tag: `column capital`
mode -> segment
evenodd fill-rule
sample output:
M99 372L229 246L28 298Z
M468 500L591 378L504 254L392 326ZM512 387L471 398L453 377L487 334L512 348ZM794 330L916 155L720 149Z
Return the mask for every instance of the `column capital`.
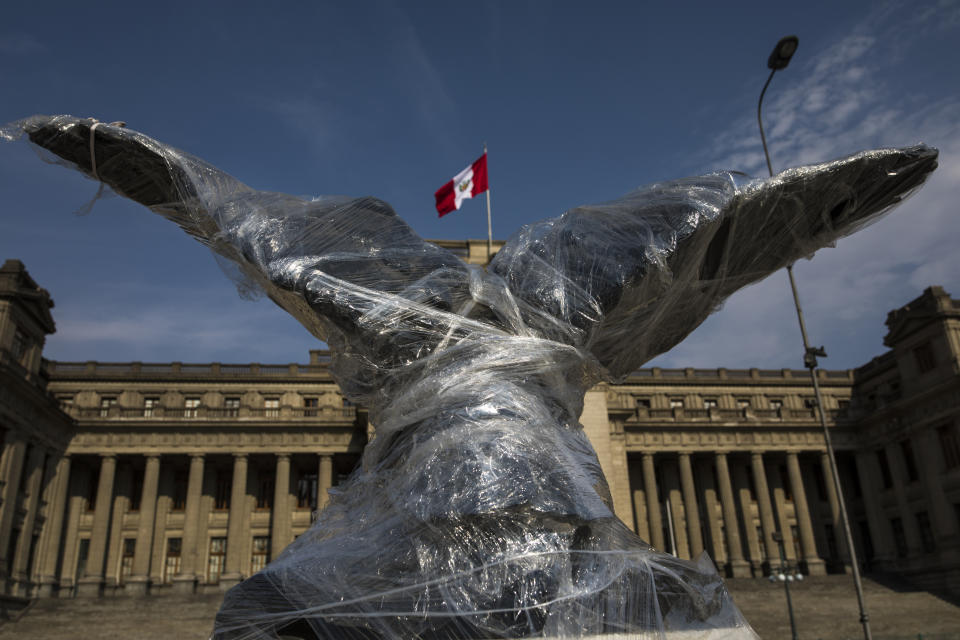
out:
M763 449L752 449L749 454L753 457L761 457L765 454L769 452L768 451Z
M201 461L205 459L206 454L201 452L202 453L191 453L190 456L191 460L197 460L197 459L201 460Z
M150 454L145 454L144 457L147 461L155 460L159 460L161 456L161 454L156 454L152 453Z
M244 452L236 452L232 454L234 459L237 461L242 460L246 460L248 457L248 453Z
M116 460L117 456L117 454L110 452L106 453L104 453L100 454L101 459L104 460Z
M291 456L291 454L287 453L278 453L276 454L275 454L278 460L289 460Z

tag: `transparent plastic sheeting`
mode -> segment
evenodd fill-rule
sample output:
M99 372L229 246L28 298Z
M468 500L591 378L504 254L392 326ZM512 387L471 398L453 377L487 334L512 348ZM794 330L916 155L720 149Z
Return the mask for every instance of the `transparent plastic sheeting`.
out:
M97 177L113 189L175 222L226 261L244 290L262 290L332 348L332 373L347 398L368 408L377 435L365 449L360 467L336 489L315 524L261 571L229 591L216 619L214 639L282 638L443 640L474 638L753 638L754 634L733 603L708 557L688 562L654 550L617 519L598 459L578 422L586 390L599 381L622 379L650 358L676 345L737 289L754 282L873 221L917 187L936 166L937 151L924 146L871 151L755 181L729 171L653 184L611 202L572 209L561 216L524 227L511 238L486 269L467 265L455 255L419 238L388 204L372 197L307 199L252 189L207 163L131 130L98 124L93 135ZM92 176L90 119L36 116L3 129L7 140L25 135L67 164Z

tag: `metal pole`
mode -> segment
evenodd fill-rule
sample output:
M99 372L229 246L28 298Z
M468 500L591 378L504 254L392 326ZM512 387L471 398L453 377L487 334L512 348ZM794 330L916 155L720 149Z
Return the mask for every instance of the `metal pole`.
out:
M781 562L779 567L780 573L778 577L784 576L784 584L791 630L792 640L798 640L798 636L789 585L792 569L787 564L782 535L778 531L775 539L778 545Z
M488 186L486 192L487 214L488 237L487 250L488 257L487 261L488 265L492 258L492 234L491 211L489 177L488 173ZM487 146L484 142L484 154L486 157L487 151Z
M818 350L810 348L804 320L791 265L787 266L787 270L799 323L804 347L804 364L809 369L815 394L815 399L822 429L834 486L838 499L842 524L849 553L860 615L859 619L862 626L865 640L872 640L869 618L864 597L859 565L853 539L831 438L827 425L817 375L817 355L826 355L822 347ZM760 95L757 113L762 142L769 175L774 176L762 125L761 112L762 100L776 70L774 68L768 78Z
M842 524L850 558L860 615L860 620L866 640L872 640L869 618L864 597L859 566L842 489L838 472L832 440L827 425L818 381L817 370L816 350L810 348L804 320L791 265L787 269L801 331L805 355L804 361L810 372L815 394L815 399L825 442L833 482L838 499Z

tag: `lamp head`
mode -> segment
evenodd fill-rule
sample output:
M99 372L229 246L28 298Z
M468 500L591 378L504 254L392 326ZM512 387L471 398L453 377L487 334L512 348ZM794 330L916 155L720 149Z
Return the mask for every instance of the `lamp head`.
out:
M768 59L768 68L772 70L778 70L785 69L788 65L798 46L798 38L792 35L786 36L780 39L773 50Z

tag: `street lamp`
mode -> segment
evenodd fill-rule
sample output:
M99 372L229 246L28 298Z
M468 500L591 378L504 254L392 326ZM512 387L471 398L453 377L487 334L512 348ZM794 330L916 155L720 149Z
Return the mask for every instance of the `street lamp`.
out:
M774 531L771 538L778 543L780 562L779 566L771 569L771 574L768 579L773 583L780 582L784 585L790 621L792 640L798 640L798 636L789 584L794 581L803 581L803 576L798 567L787 562L783 541L783 535L778 531Z
M841 486L832 441L827 425L817 375L817 357L827 357L823 347L810 347L791 264L786 267L802 336L804 351L804 365L809 369L815 394L817 408L827 451L832 480L838 500L841 519L850 559L859 608L860 618L865 640L872 640L869 619L864 598L859 566L853 540L843 492ZM773 177L773 172L762 124L761 115L762 101L767 88L777 70L786 68L798 45L797 36L786 36L779 41L768 59L768 68L772 69L760 95L757 113L759 127L769 174ZM781 542L781 557L783 552Z

